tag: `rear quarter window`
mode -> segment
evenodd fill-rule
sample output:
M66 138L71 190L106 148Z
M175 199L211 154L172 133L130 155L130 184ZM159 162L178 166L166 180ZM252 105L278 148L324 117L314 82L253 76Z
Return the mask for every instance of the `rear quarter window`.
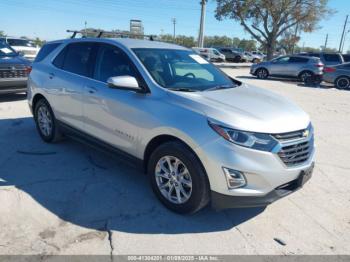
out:
M337 62L341 63L342 62L341 58L339 54L324 54L323 56L325 61L330 62Z
M61 44L59 43L54 43L50 44L45 44L40 50L34 61L35 62L39 62L43 60L53 51Z
M343 58L345 62L350 62L350 54L346 54L348 55L343 55Z

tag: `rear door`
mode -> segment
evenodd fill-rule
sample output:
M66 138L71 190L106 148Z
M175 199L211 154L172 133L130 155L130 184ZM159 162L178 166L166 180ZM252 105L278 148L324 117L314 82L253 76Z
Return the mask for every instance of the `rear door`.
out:
M59 120L71 126L79 129L83 129L82 101L83 95L83 88L88 82L88 78L91 74L91 67L93 56L92 57L94 44L90 42L78 42L69 44L57 55L53 62L53 65L48 72L47 76L48 80L47 85L53 98L50 102L54 108L56 116Z
M288 62L289 66L286 69L288 75L290 76L297 77L299 74L301 72L306 69L307 69L307 65L309 60L309 58L303 57L295 57L291 56Z

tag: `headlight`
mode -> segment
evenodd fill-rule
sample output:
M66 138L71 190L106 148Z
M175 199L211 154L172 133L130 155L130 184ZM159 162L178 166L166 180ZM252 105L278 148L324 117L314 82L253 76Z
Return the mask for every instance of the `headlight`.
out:
M245 131L236 130L219 125L209 121L209 126L216 132L225 139L233 143L241 146L258 150L267 151L271 151L279 143L273 138L267 134L247 132Z

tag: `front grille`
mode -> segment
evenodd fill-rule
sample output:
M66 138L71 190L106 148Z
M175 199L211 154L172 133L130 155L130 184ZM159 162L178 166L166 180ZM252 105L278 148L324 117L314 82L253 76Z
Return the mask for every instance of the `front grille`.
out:
M28 77L28 74L25 68L21 68L7 69L0 68L0 78L21 78Z
M276 139L280 141L281 145L281 149L279 150L278 155L285 165L289 167L299 165L307 161L311 155L313 151L314 142L312 130L308 129L298 131L274 135L273 135Z
M305 129L303 130L295 131L281 134L277 134L273 135L276 139L282 142L287 141L298 139L300 139L304 137L304 135Z

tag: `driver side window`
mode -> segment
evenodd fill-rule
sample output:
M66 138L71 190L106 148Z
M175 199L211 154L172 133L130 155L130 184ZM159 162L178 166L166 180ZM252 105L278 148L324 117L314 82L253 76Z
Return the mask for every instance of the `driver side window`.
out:
M116 47L111 45L105 44L100 44L97 54L96 64L94 72L94 79L104 82L107 82L108 78L118 76L132 76L136 78L136 73L131 61L123 51Z

